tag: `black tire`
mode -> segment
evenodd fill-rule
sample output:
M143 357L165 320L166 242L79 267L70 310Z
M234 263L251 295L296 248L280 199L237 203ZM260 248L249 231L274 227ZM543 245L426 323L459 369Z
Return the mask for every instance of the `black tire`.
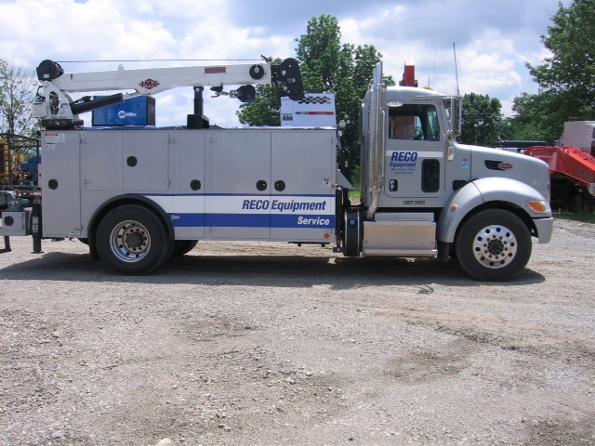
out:
M477 213L468 218L458 230L455 247L458 262L464 271L474 279L500 281L509 280L522 271L531 256L532 244L530 232L523 220L511 212L500 209L488 209Z
M168 238L165 226L156 214L150 210L139 205L123 205L112 210L100 221L96 236L96 242L97 252L102 262L110 269L118 273L134 275L148 274L161 266L169 257L173 244Z
M173 250L171 256L173 258L181 257L189 252L197 245L198 241L196 240L176 240L173 246Z

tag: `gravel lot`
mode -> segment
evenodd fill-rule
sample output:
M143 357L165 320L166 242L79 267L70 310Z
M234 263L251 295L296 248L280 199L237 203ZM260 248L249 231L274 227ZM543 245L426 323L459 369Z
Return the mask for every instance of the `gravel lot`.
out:
M168 436L177 445L220 444L464 444L595 445L595 225L558 220L551 245L536 245L528 269L515 281L503 284L479 283L466 278L456 265L388 259L343 259L322 248L250 243L201 243L189 256L172 262L153 277L126 277L111 275L87 257L87 247L77 241L45 242L43 255L31 255L30 239L13 239L14 252L0 257L0 445L151 445Z

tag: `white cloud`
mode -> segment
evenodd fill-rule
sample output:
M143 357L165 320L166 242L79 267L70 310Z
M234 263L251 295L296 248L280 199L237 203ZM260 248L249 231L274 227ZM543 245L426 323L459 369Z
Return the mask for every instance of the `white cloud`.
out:
M345 18L341 22L344 40L358 44L374 44L384 56L384 73L392 74L396 81L400 79L404 62L416 64L416 73L420 86L428 86L428 78L432 88L453 95L456 91L454 62L451 35L445 30L440 41L440 31L431 25L437 22L435 17L427 22L411 25L412 18L420 13L414 11L414 5L393 7L373 16L361 18ZM490 25L488 20L481 24L467 22L461 17L460 26L479 28L467 39L457 43L457 55L459 70L461 93L475 92L499 98L506 106L502 107L506 114L510 114L510 105L514 97L524 91L534 91L535 87L525 66L526 62L539 63L547 54L539 42L539 32L519 25L518 29L504 31ZM445 22L445 29L453 25ZM411 27L419 29L412 34ZM418 8L428 8L427 3ZM403 38L398 38L399 33L403 34ZM377 30L387 30L384 33Z
M228 18L228 4L219 0L201 1L199 6L192 0L169 2L141 0L122 2L114 0L91 0L82 5L68 0L25 0L0 4L0 17L11 17L0 29L0 55L15 64L33 68L43 59L66 60L180 58L258 58L260 54L282 56L294 52L291 36L275 35L269 36L260 28L235 28ZM192 111L192 90L176 89L170 96L157 95L158 124L163 125L184 124L188 113ZM225 97L216 102L207 97L207 113L213 116L212 120L222 125L237 123L235 115L239 102ZM117 64L63 64L66 71L94 71L115 69ZM127 68L149 67L153 64L129 64ZM159 63L152 66L177 65L172 63Z
M0 2L0 16L6 18L0 28L0 56L18 65L33 68L46 57L56 60L189 58L257 58L262 54L281 57L292 57L295 44L295 36L269 24L251 20L252 25L237 26L232 18L237 7L236 0L177 0L173 2L158 0L90 0L85 3L76 3L71 0L15 0ZM387 7L385 2L367 10L359 9L356 16L347 7L340 11L343 41L359 44L374 44L384 55L385 71L399 79L405 60L416 63L419 82L425 86L429 75L433 87L451 94L455 89L451 42L457 34L462 40L458 46L462 90L490 94L508 103L521 91L534 89L524 63L538 63L546 54L537 37L546 29L536 30L525 24L535 19L527 7L516 17L515 28L499 29L506 15L481 14L481 6L471 0L456 0L456 11L429 0L420 2L397 2ZM190 89L177 89L157 96L158 125L185 124L186 116L192 109L192 93ZM240 102L227 98L207 99L204 107L212 122L222 125L238 124L235 114ZM118 64L64 64L66 71L116 70ZM472 16L483 23L466 22L451 23L450 19L463 11L467 4ZM549 15L555 6L555 0L546 0L538 14ZM173 65L174 64L126 64L126 68ZM463 27L472 27L459 35Z

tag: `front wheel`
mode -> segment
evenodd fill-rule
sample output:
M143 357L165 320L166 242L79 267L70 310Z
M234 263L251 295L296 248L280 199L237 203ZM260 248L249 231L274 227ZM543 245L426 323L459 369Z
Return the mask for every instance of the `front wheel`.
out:
M532 245L530 232L524 222L516 215L508 211L500 209L488 209L477 213L466 220L458 232L455 244L458 262L464 271L472 277L478 280L509 280L519 273L526 265L531 255Z
M171 253L172 244L167 235L166 229L157 215L150 210L138 205L124 205L111 210L101 221L98 228L96 239L97 252L104 265L117 272L127 274L147 274L161 266L167 259Z

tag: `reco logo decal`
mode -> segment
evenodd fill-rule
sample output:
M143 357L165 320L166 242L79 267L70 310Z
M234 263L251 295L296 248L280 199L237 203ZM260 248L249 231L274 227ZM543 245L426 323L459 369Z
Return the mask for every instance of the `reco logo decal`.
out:
M416 152L409 152L405 151L407 152L393 152L391 158L391 162L414 162L416 161L418 157L418 153Z

